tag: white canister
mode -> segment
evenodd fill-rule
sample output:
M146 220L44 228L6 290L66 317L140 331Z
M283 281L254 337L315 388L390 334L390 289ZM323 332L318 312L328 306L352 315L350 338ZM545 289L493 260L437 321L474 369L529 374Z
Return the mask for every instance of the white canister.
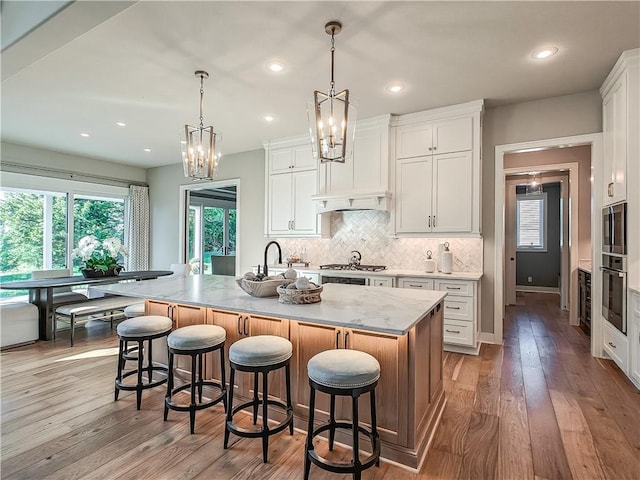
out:
M452 273L453 257L452 252L449 251L449 243L445 241L444 246L444 250L441 255L440 266L440 272L448 274Z
M432 258L432 254L431 250L427 250L427 257L425 261L425 270L427 273L431 273L435 271L436 267L436 263L435 259Z

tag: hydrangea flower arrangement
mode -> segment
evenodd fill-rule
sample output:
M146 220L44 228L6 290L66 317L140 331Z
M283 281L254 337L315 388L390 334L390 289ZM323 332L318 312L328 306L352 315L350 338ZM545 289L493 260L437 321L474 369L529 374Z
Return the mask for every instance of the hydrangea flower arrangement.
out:
M128 255L128 251L122 244L118 238L108 238L101 242L93 235L89 235L80 239L78 243L78 247L72 251L72 259L80 258L84 264L83 271L93 272L104 275L107 274L117 274L125 267L118 262L119 255L124 256Z

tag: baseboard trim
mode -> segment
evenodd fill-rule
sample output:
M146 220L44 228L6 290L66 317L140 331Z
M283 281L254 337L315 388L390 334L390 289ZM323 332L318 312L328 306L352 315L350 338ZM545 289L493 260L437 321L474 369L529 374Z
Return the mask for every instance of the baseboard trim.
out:
M521 292L549 293L561 294L560 293L559 287L530 286L516 285L516 291Z

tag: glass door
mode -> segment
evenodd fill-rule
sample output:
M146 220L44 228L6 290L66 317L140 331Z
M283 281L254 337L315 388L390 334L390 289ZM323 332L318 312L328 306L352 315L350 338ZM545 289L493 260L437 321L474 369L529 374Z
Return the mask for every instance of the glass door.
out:
M234 276L236 259L236 222L237 216L236 201L237 195L236 186L214 188L204 188L200 190L190 190L187 195L188 209L186 235L186 244L187 260L192 266L194 273L226 275Z

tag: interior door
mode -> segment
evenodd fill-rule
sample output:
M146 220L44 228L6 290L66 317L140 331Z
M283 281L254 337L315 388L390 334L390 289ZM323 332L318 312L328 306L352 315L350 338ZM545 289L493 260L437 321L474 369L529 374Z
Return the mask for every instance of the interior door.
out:
M506 180L505 196L505 241L504 245L505 251L505 266L504 297L506 305L516 305L516 203L516 186L518 181Z

